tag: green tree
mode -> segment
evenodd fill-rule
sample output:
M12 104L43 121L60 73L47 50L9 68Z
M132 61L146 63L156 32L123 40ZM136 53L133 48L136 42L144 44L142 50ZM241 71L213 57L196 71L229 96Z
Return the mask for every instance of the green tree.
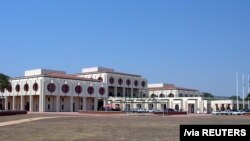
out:
M10 87L10 83L9 79L10 77L4 74L0 73L0 91L3 92L4 92L4 89L8 89Z
M205 92L203 94L204 97L208 97L213 98L214 97L211 93Z
M228 99L237 100L237 96L233 95L235 96L228 97L230 98ZM238 97L238 100L242 100L242 97L241 99L239 95Z
M249 92L245 99L246 100L250 100L250 94Z

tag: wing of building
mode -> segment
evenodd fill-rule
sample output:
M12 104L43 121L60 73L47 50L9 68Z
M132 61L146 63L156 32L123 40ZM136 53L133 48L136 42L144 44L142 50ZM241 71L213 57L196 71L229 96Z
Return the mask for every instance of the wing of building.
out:
M203 97L203 95L199 90L181 87L170 84L161 83L155 84L148 84L148 80L140 75L128 73L118 72L113 69L101 67L95 67L91 68L84 68L81 73L73 74L68 74L64 71L60 71L43 69L30 70L26 71L22 77L11 78L11 87L0 92L1 97L0 104L0 109L13 110L24 110L36 112L75 112L81 110L86 111L109 110L163 110L169 108L171 108L177 111L186 111L189 113L209 113L213 110L224 109L235 109L237 105L235 101L222 99L216 100Z

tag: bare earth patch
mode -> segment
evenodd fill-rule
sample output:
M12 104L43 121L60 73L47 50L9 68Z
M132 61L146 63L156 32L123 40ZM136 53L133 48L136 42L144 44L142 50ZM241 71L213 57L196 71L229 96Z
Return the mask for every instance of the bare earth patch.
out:
M88 115L78 116L74 115L76 116L45 119L35 121L12 125L0 127L0 140L9 141L23 140L28 141L32 141L36 140L41 141L81 141L114 141L179 141L179 125L182 124L250 124L250 118L243 116L171 116L167 117L159 116L140 116L112 115L114 116L106 115ZM57 115L49 114L52 116L59 116Z

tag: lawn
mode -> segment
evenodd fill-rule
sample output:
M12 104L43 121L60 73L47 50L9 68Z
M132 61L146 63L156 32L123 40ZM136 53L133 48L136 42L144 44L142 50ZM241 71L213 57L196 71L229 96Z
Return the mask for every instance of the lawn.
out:
M83 116L79 116L65 117L53 119L47 119L8 126L0 127L0 141L20 141L18 140L27 141L87 141L179 141L179 125L182 124L250 124L250 117L242 116L170 116L166 117L158 116L136 116L116 115L112 116L106 115L85 115ZM17 115L16 120L18 116L22 119L26 117L30 118L31 115ZM55 115L48 115L41 115L39 116L56 116ZM0 117L4 119L9 119L9 117L4 117ZM37 118L39 115L32 115ZM11 117L10 118L15 119Z

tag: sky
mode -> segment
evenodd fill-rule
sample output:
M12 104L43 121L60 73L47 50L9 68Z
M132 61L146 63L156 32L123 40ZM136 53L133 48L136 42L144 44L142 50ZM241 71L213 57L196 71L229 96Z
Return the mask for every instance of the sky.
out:
M149 83L169 83L183 87L197 89L203 92L208 92L220 96L229 96L236 95L236 72L239 72L239 93L242 94L241 79L243 72L247 83L247 76L250 72L250 0L177 0L73 0L24 0L0 0L0 72L8 75L12 77L23 76L25 70L41 68L66 71L68 73L77 73L81 72L82 68L100 66L116 69L116 71L137 74L141 75L147 79Z

